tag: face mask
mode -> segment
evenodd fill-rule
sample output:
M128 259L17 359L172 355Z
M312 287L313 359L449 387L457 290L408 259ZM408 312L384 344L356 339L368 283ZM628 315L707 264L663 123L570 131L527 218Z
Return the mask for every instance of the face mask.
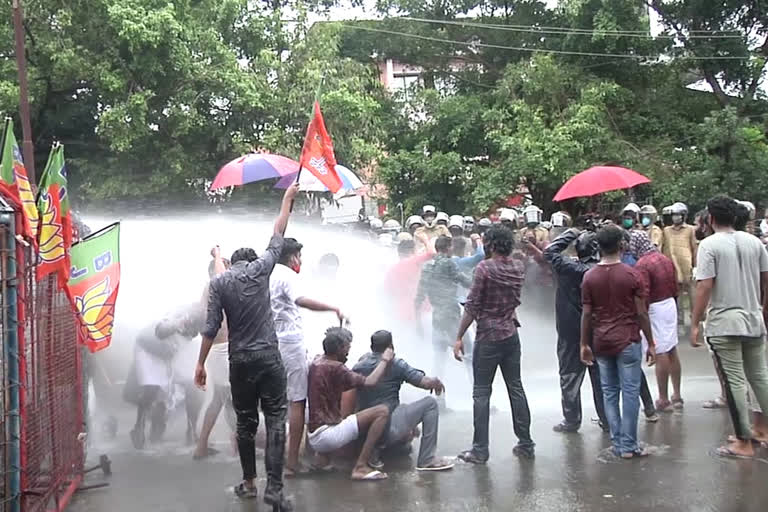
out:
M682 224L683 220L683 216L681 215L674 215L673 214L672 219L673 224L677 225Z
M641 220L641 222L644 227L647 227L651 225L651 221L650 217L643 217Z
M301 269L301 264L299 263L294 262L292 263L291 263L290 267L295 273L299 274Z
M634 220L631 218L625 218L622 220L622 224L624 228L629 229L633 227L634 225Z

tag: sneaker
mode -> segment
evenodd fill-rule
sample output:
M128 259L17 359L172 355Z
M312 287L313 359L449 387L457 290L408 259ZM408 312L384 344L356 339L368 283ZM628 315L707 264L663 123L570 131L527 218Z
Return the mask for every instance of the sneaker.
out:
M513 449L513 454L521 458L531 459L535 458L535 451L533 446L526 445L522 445L518 444Z
M655 411L650 414L646 413L645 416L646 422L653 423L655 423L659 421L659 416Z
M453 459L442 457L439 458L434 458L430 464L423 466L417 466L416 469L418 471L443 471L452 469L456 463Z
M478 456L471 450L467 450L462 452L458 455L458 459L464 462L475 464L485 464L487 461L487 459L483 459Z
M254 499L258 497L258 493L256 488L247 486L244 482L240 482L239 484L234 487L234 492L239 498L244 499Z
M554 432L563 433L574 433L578 432L580 425L575 425L569 424L564 421L552 427Z
M294 508L292 501L288 499L281 493L277 495L266 492L263 500L265 504L272 506L272 512L293 512Z

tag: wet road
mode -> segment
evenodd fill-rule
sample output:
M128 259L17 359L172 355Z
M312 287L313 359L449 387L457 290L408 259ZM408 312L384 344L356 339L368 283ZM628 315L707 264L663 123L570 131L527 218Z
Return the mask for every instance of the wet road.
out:
M579 434L557 435L550 428L560 420L554 341L548 331L523 330L523 376L533 417L532 433L538 447L535 461L517 459L512 453L515 440L499 374L494 386L494 403L498 408L491 421L491 459L485 467L459 463L451 472L423 474L415 472L412 459L398 459L387 464L390 480L382 483L358 483L349 481L346 472L288 481L286 491L294 497L297 511L347 511L351 512L426 511L477 512L511 510L570 511L767 511L768 505L768 451L762 449L757 460L721 460L709 453L732 431L727 412L702 410L700 403L717 395L718 387L707 351L681 344L686 410L664 415L656 425L640 421L639 438L649 444L655 454L643 460L617 461L600 454L610 443L596 425L586 422ZM176 418L165 443L137 454L126 439L131 419L130 410L120 415L121 429L117 440L90 448L91 459L107 452L114 464L109 488L82 492L76 496L69 510L87 512L148 510L162 512L231 511L270 510L259 501L239 502L230 489L240 476L237 459L229 455L224 426L217 425L216 445L223 453L205 461L192 461L191 448L183 446L182 418ZM461 389L462 367L448 364L456 382L447 399L454 410L441 416L439 454L454 455L470 446L472 431L469 388ZM584 418L595 416L587 378L583 388ZM419 391L410 391L403 396L405 402L419 396ZM104 479L93 473L86 482L95 483ZM655 396L655 378L646 371ZM259 471L263 474L263 462L259 457Z

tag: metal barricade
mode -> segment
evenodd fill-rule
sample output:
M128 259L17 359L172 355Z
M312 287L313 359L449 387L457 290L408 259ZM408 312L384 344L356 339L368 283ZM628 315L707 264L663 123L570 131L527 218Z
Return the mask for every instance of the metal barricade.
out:
M59 288L56 276L50 275L37 283L35 272L36 252L15 237L21 226L19 209L11 207L0 196L0 298L3 345L0 384L2 392L0 399L0 456L2 463L0 490L0 512L23 512L63 510L82 479L84 456L81 433L85 432L83 398L82 352L78 344L76 319L65 292Z

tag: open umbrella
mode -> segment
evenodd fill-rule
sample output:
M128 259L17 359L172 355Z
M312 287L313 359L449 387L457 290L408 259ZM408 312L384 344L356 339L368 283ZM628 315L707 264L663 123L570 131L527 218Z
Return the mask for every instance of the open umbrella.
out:
M345 167L337 164L335 168L342 182L342 190L349 191L354 191L364 186L362 182L352 171ZM327 187L311 173L304 169L299 179L299 186L301 191L312 192L323 192L328 191ZM288 188L296 178L296 173L294 168L294 173L290 175L285 176L279 180L275 186L277 188Z
M291 174L295 176L299 168L299 163L287 157L266 153L253 153L238 158L230 162L221 168L210 188L212 190L225 187L242 185L248 183L273 178L279 178Z
M631 188L638 185L651 182L648 178L630 169L613 166L595 166L579 173L570 178L560 189L554 197L553 201L562 201L573 198L591 196L605 192Z

